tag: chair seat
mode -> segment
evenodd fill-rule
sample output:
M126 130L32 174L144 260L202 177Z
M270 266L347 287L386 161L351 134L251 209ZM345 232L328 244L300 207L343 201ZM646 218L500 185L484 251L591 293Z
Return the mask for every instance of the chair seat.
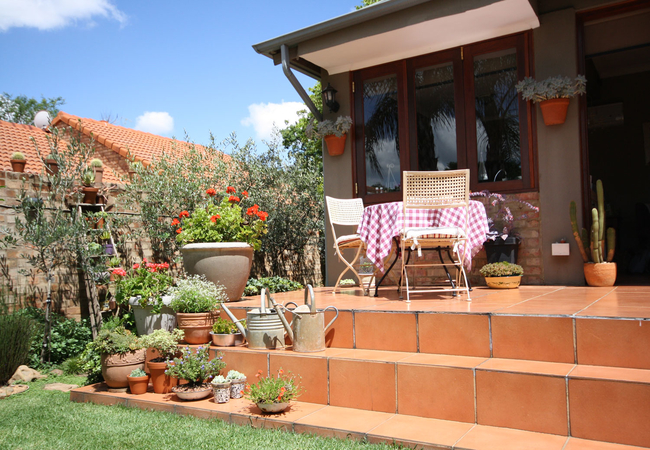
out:
M403 232L403 239L410 240L416 239L420 240L433 239L453 239L466 237L463 229L459 227L423 227L421 228L406 228Z
M335 242L335 247L339 247L343 248L348 247L356 247L362 244L359 234L354 234L352 235L346 235L338 237Z

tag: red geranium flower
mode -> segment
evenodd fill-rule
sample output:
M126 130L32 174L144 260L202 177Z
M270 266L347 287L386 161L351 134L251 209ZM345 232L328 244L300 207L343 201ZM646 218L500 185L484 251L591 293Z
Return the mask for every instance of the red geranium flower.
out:
M217 220L221 218L221 216L217 214L218 215L215 215L211 216L210 220L214 223L216 223Z
M228 194L232 194L236 193L236 191L234 187L230 186L228 186L226 190L226 191Z
M176 226L180 224L180 221L176 218L174 218L171 223L171 226Z
M249 193L246 191L242 191L242 195L244 198L248 198L249 197Z
M124 276L128 276L127 275L126 271L122 268L114 268L112 271L113 274L124 277Z
M266 220L268 217L268 213L263 211L261 211L257 213L258 218L263 221L267 221Z
M178 235L179 234L182 232L182 228L178 228L176 231Z
M138 269L140 268L140 264L136 263L133 265L133 269Z
M214 188L210 188L206 190L206 193L211 196L215 196L216 194L216 190Z
M259 207L256 203L254 206L248 208L246 214L250 216L258 213Z
M236 196L230 196L228 201L232 203L235 203L240 201L240 198Z
M190 215L188 211L182 211L179 215L180 218L186 217L190 217Z

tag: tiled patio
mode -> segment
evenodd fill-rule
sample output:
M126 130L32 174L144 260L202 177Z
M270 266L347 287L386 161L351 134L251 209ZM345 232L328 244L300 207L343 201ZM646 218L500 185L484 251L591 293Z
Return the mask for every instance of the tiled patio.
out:
M197 402L181 402L174 396L149 393L141 396L109 393L102 384L76 389L70 400L124 405L208 417L218 417L226 421L341 437L366 438L373 442L396 442L421 448L488 449L630 449L632 445L650 447L650 307L650 287L599 288L547 286L523 286L515 290L474 289L471 302L442 295L413 296L410 304L398 300L394 287L381 288L379 297L363 297L358 288L333 294L330 288L316 289L316 304L320 308L334 304L341 314L326 336L328 348L324 352L298 353L288 350L255 350L244 347L219 349L229 367L243 372L252 380L259 369L271 374L281 367L301 376L306 392L287 413L265 416L247 400L235 400L220 406L210 399ZM259 307L259 298L228 305L237 317L245 317L246 308ZM273 295L277 303L303 302L303 292ZM334 314L327 311L326 320Z

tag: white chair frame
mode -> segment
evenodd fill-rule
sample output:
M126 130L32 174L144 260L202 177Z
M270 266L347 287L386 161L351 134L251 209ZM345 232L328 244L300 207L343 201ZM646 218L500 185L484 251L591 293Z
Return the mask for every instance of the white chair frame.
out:
M337 226L358 226L361 222L364 210L363 200L359 198L353 199L339 199L326 196L327 210L331 226L335 252L339 259L346 265L346 269L341 272L334 287L334 294L339 287L340 281L348 271L352 271L358 280L360 286L364 292L364 295L369 295L369 290L374 278L374 271L366 287L361 277L355 267L357 266L360 258L365 252L366 246L358 234L337 236L335 224ZM356 249L353 260L347 260L343 255L343 250L353 250Z
M464 266L468 248L467 241L469 222L469 169L449 171L403 171L403 209L405 222L409 209L430 209L465 208L465 227L403 227L400 234L402 266L400 289L400 298L403 298L403 290L406 285L406 302L410 302L411 288L409 284L408 269L427 267L444 267L446 271L446 264L442 260L438 263L430 262L425 264L407 263L407 250L413 251L417 249L420 258L422 249L446 249L453 260L451 264L456 268L455 281L449 276L449 287L433 287L425 289L413 289L414 292L451 292L455 295L462 292L467 293L467 301L471 301L470 294L470 286ZM459 252L459 246L463 244L464 252Z

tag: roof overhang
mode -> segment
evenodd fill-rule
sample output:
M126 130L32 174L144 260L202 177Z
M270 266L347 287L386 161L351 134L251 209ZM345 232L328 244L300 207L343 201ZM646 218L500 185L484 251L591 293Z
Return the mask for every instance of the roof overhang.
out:
M331 74L356 70L406 58L464 45L539 27L539 21L530 0L385 0L378 3L327 21L257 44L253 46L256 51L273 59L275 64L281 64L280 46L285 43L290 49L291 67L319 80L322 68Z

